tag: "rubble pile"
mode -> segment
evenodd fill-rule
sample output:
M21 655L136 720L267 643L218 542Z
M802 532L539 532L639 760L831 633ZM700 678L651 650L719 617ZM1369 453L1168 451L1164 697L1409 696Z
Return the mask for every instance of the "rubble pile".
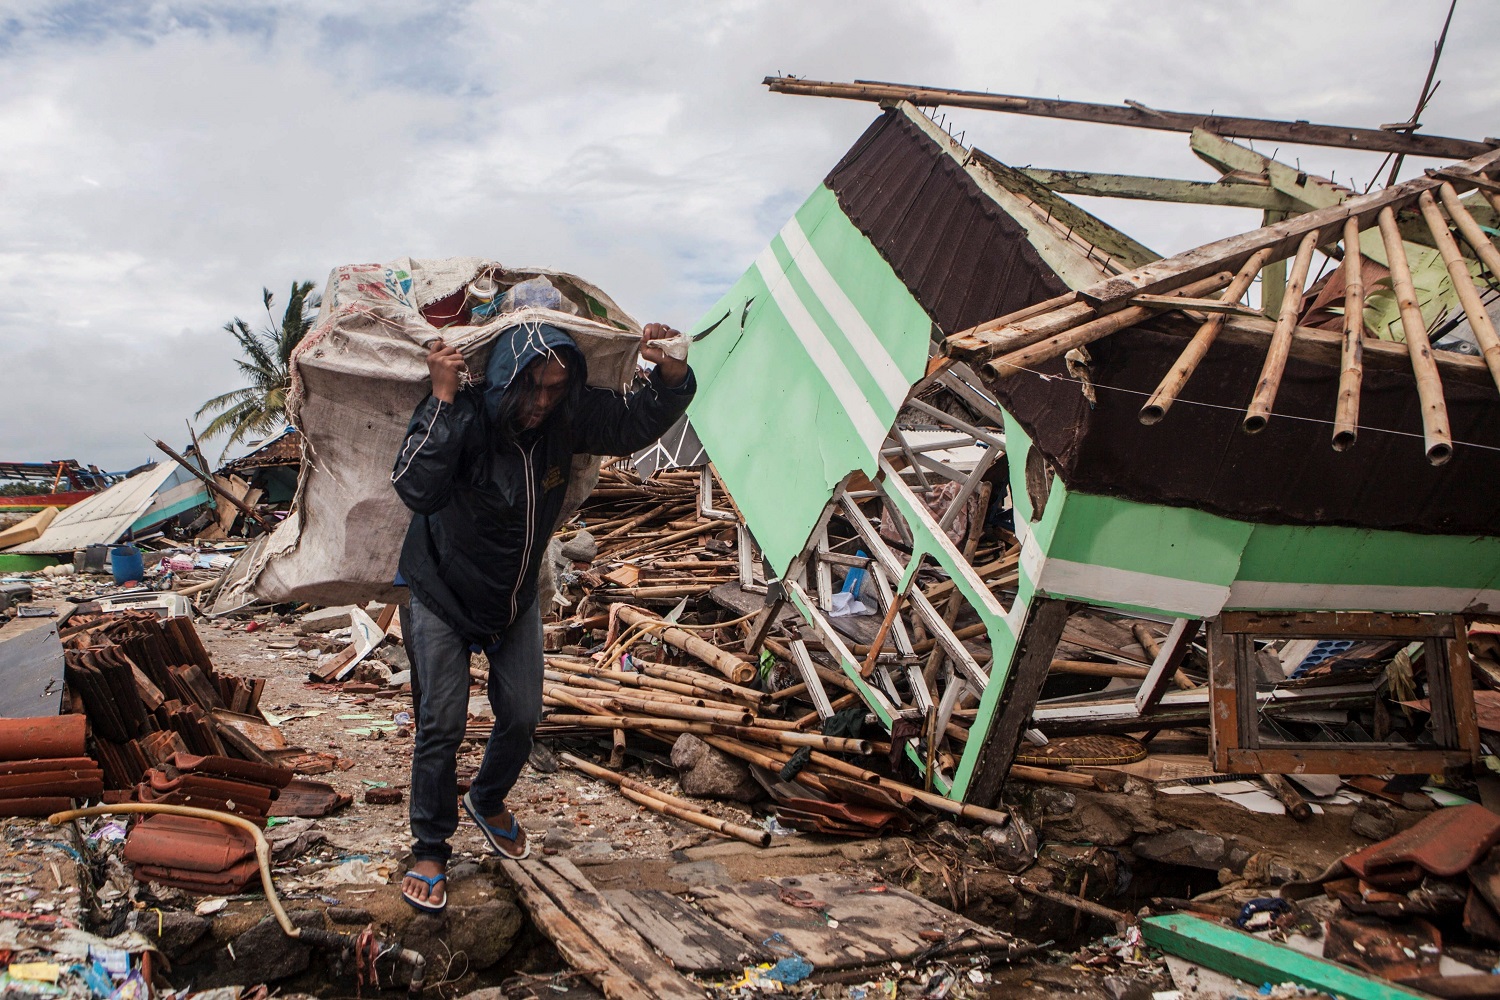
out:
M736 545L740 521L731 511L718 511L703 504L704 478L710 475L709 469L672 469L645 480L621 463L602 468L599 480L581 512L577 526L570 525L556 535L550 553L559 593L571 591L597 595L600 601L663 602L700 598L712 587L740 579Z
M262 763L271 762L255 741L256 729L270 729L257 707L264 682L218 674L189 617L160 618L148 610L90 614L84 605L60 631L66 648L66 676L75 709L88 717L95 733L97 750L111 789L131 789L138 785L149 768L179 752L221 757L228 755Z

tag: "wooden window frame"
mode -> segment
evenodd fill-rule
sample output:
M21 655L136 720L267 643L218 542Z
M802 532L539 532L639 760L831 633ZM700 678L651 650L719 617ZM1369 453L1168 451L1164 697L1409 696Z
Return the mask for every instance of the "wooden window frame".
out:
M1426 774L1472 765L1478 760L1480 744L1464 622L1460 616L1348 612L1226 612L1208 624L1213 758L1218 770L1228 773ZM1239 698L1240 691L1255 692L1254 639L1275 637L1321 639L1391 639L1423 642L1437 747L1400 743L1274 742L1260 739L1255 698Z

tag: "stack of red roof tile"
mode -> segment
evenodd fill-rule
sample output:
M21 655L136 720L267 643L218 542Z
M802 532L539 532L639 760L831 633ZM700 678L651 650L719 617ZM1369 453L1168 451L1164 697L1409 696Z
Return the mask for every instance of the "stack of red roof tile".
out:
M65 677L72 702L91 722L96 751L110 790L128 790L145 781L144 773L176 748L207 756L232 756L268 764L269 758L235 723L267 727L257 707L265 680L233 677L217 672L190 619L183 617L160 619L147 610L75 614L61 633L65 648Z
M256 877L258 870L254 839L246 831L210 820L170 815L153 815L135 824L126 839L123 854L126 861L132 864L135 878L143 882L155 882L193 892L226 895L240 892Z
M136 789L138 801L181 805L234 813L263 825L275 799L293 779L293 773L285 768L219 756L202 756L177 752L159 767L147 770Z
M258 875L253 838L245 831L215 821L165 814L152 816L135 824L127 838L123 854L138 880L156 882L190 891L211 894L238 893ZM262 826L281 790L291 784L294 774L285 768L214 755L199 755L177 752L146 772L136 790L138 801L203 808L236 814Z
M103 791L103 772L85 751L86 719L81 715L68 715L0 720L0 816L41 816L72 808L75 799L99 799Z

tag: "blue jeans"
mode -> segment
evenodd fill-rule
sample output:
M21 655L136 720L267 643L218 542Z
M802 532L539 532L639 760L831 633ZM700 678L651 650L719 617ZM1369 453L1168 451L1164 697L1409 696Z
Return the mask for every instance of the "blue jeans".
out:
M470 679L470 644L412 597L410 603L411 630L405 636L419 696L416 706L417 726L412 762L409 810L414 859L447 862L452 852L448 842L458 825L456 755L465 735ZM489 663L488 696L495 720L482 763L468 793L480 816L492 816L505 810L505 799L530 755L533 733L541 717L544 664L539 604L534 603L518 616L496 645L485 650Z

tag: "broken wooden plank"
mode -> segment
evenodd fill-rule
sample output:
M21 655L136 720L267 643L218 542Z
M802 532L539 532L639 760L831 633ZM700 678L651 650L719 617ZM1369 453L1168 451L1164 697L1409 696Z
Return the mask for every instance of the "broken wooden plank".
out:
M1223 181L1211 182L1104 173L1086 171L1037 168L1024 168L1020 171L1057 194L1250 208L1266 211L1295 211L1299 207L1297 201L1285 193L1265 187Z
M1493 144L1457 138L1404 133L1382 129L1158 110L1134 105L1112 105L870 81L848 83L800 79L793 77L766 77L763 82L772 92L879 102L904 100L919 106L964 107L1026 115L1189 133L1199 128L1225 136L1457 159L1470 158L1493 148Z
M1024 731L1031 718L1069 615L1067 601L1036 597L1028 611L1012 662L1009 681L987 732L976 732L975 737L985 739L985 749L976 767L966 795L968 801L984 806L998 806L1005 779Z
M651 945L679 970L707 974L736 972L744 967L776 958L771 952L754 944L733 930L718 923L674 895L658 890L607 890L602 895Z
M1145 942L1164 951L1252 984L1292 982L1349 1000L1416 1000L1424 995L1323 959L1310 956L1265 939L1187 914L1148 917L1140 922Z
M567 859L501 862L529 913L567 961L589 977L612 1000L702 1000L705 991L674 970L652 950Z
M829 874L815 874L775 880L763 880L694 891L702 908L725 926L775 929L791 949L820 969L848 968L907 959L932 947L930 937L941 934L943 940L953 940L963 933L963 941L950 951L1004 949L1009 940L944 908L890 885L875 886Z

